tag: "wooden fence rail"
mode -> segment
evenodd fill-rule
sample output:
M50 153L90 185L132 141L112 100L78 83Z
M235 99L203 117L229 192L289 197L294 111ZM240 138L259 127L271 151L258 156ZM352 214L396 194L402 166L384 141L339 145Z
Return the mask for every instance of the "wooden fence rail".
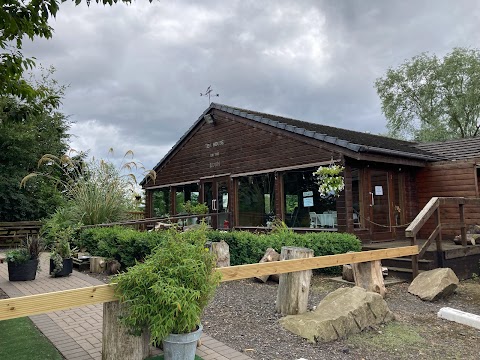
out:
M356 263L407 256L413 256L418 254L418 246L403 247L333 255L302 259L296 259L267 263L251 264L220 268L215 269L222 274L222 282L250 278L256 276L286 273ZM68 309L82 306L114 301L118 300L114 292L114 284L101 285L76 289L5 299L0 301L0 321L3 320L34 315L55 311Z

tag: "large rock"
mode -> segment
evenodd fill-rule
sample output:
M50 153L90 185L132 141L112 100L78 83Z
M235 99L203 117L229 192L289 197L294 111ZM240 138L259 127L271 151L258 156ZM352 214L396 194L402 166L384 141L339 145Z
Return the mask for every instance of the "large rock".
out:
M380 294L368 292L364 289L359 287L352 288L341 288L331 293L324 298L317 307L315 311L310 312L299 315L289 315L279 320L282 326L286 329L296 334L301 336L311 342L322 341L331 341L351 335L360 332L368 327L393 320L394 316Z
M343 265L342 275L342 279L350 282L354 282L354 275L352 265L348 264L344 264L346 265Z
M426 301L433 301L447 297L455 291L458 285L459 280L455 273L449 268L440 268L423 272L414 279L408 289L409 293L417 296Z

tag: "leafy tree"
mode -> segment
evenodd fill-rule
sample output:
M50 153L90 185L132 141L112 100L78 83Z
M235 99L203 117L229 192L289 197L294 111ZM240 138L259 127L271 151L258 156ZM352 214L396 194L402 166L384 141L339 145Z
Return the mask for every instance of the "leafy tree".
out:
M477 136L480 134L479 118L480 114L480 51L462 48L456 48L442 59L426 53L414 57L395 69L389 69L384 77L376 80L375 86L382 103L382 110L387 119L387 127L391 136L422 141L436 141Z
M53 107L48 106L38 99L30 103L26 103L14 96L0 96L0 221L36 220L46 216L54 211L57 206L63 202L62 195L50 179L36 179L23 189L19 187L22 178L36 169L38 158L47 151L62 152L67 151L67 145L69 124L66 116ZM38 82L32 81L28 84L34 89L41 89L44 93L61 98L63 94L64 88L58 85L51 77L53 70L49 70Z
M41 97L50 102L53 106L57 104L58 98L47 98L48 93L44 93L42 89L32 87L23 77L24 71L33 68L35 64L33 58L25 58L21 52L23 39L27 37L32 40L37 37L51 39L53 30L48 23L49 18L56 17L59 8L59 4L69 0L33 0L29 1L17 0L3 0L0 10L0 47L2 50L0 54L0 94L9 94L17 96L25 100L31 100L37 97ZM94 0L98 3L106 5L111 5L118 2L118 0ZM83 0L73 0L78 6ZM131 3L131 0L119 0L126 3ZM87 6L91 1L87 0Z

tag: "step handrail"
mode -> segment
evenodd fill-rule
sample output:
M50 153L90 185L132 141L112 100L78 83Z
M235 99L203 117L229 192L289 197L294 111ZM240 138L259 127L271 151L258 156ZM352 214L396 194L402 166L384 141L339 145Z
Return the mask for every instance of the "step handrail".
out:
M412 271L414 279L418 274L418 260L423 257L433 240L436 240L437 251L441 256L438 257L441 266L443 266L442 243L442 225L440 213L440 207L443 205L457 205L459 208L460 220L460 224L454 224L454 228L460 228L461 234L462 246L466 247L467 245L464 205L475 205L480 206L480 198L450 197L432 197L429 201L412 222L405 230L405 237L411 239L411 245L417 245L417 235L428 220L435 214L435 228L429 236L427 240L420 249L418 255L412 255ZM443 223L443 226L452 225Z

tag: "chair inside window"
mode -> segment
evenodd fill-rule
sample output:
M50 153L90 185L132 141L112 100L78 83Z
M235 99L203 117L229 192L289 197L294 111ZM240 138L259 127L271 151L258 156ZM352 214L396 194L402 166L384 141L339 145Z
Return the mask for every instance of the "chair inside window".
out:
M317 228L318 226L318 218L316 213L314 212L309 212L310 218L310 227L313 228Z
M359 228L361 226L360 221L359 215L354 210L353 217L353 221L354 227Z

